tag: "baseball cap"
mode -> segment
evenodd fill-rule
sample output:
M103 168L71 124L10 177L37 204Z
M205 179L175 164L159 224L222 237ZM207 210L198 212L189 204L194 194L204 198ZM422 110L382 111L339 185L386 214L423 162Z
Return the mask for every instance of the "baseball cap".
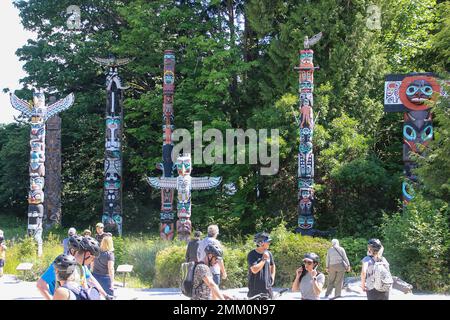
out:
M76 229L72 227L70 229L69 227L68 234L70 236L72 236L76 234Z
M104 227L103 223L98 223L97 222L96 227L104 228Z

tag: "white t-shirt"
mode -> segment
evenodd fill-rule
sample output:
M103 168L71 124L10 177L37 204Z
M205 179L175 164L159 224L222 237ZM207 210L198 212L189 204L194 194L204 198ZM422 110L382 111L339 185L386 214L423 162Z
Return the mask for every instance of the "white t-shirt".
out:
M210 244L215 244L221 247L220 241L212 237L207 237L205 238L199 242L199 244L197 252L197 260L200 261L204 261L205 257L206 257L205 248ZM211 272L214 274L220 274L220 267L218 263L217 263L210 267Z

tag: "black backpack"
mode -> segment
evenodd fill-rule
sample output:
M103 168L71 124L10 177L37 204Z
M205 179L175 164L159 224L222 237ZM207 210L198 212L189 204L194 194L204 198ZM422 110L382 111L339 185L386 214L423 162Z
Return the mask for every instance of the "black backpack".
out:
M180 287L182 294L183 294L188 297L192 297L193 293L194 285L193 287L195 269L198 264L204 264L201 262L199 263L191 261L192 262L186 262L181 264L181 287Z
M100 294L97 288L93 287L91 287L87 289L81 286L76 287L71 285L66 284L61 287L63 287L69 290L75 294L76 300L100 300Z

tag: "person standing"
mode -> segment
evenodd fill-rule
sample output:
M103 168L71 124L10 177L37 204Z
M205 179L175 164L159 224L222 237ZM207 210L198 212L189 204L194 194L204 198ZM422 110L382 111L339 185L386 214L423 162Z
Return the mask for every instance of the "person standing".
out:
M101 242L103 238L105 233L104 232L104 227L103 223L97 223L96 226L96 233L95 238L99 244Z
M339 245L339 241L336 239L331 240L332 247L328 249L327 253L326 262L326 270L329 276L328 281L327 289L325 295L326 299L330 295L334 287L335 291L334 299L335 298L341 297L341 291L343 287L344 280L344 276L346 271L350 271L350 263L347 256L344 248Z
M300 291L301 293L302 300L319 300L322 289L325 281L325 277L323 273L319 273L317 270L320 260L319 256L314 253L308 253L304 255L303 265L296 270L296 276L294 281L292 285L292 291L295 292Z
M68 255L66 254L70 254L69 251L69 246L68 241L69 243L69 238L75 235L76 235L76 229L72 227L68 229L68 237L64 239L63 240L63 254Z
M257 246L257 248L249 252L247 256L247 260L249 269L248 274L248 288L249 290L247 296L252 297L258 294L268 294L272 299L273 295L272 287L275 279L276 267L272 254L269 250L269 247L272 240L268 233L263 232L255 235L254 240Z
M366 292L368 300L389 300L389 291L378 291L375 287L375 272L374 267L376 262L381 262L389 273L389 264L387 260L382 256L384 249L379 239L370 239L368 242L368 247L367 256L362 260L361 281L361 287L364 292Z
M91 231L89 229L85 229L83 232L83 236L85 237L86 236L92 236Z
M188 262L197 262L197 253L200 241L201 235L202 237L202 232L200 231L195 231L194 234L193 239L188 243L185 256L185 261Z
M91 267L93 271L93 276L95 277L107 294L113 296L114 294L114 266L115 260L114 253L114 249L112 236L108 234L103 237L103 239L100 245L100 255L93 260Z
M4 234L4 233L1 229L0 232L0 277L4 276L3 275L3 270L5 263L6 257L6 253L7 247L5 243Z
M219 227L216 225L209 225L207 231L207 237L200 242L197 251L197 261L203 261L205 258L205 248L210 244L214 244L222 248L220 241L217 238L219 234ZM221 278L226 280L227 276L222 255L219 259L216 259L216 263L211 266L211 270L215 284L216 283L219 287Z
M220 300L231 299L231 297L221 292L218 286L214 281L212 275L210 267L216 263L218 258L221 258L223 254L222 250L219 245L215 244L209 244L205 249L205 253L204 260L200 261L195 267L193 281L193 291L191 300Z

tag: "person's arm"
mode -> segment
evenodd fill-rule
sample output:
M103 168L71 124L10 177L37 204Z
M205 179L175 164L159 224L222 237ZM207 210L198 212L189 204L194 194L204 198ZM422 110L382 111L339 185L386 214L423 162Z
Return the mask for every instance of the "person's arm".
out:
M273 265L270 265L271 276L272 280L272 286L274 283L276 271L276 267L275 264L271 264Z
M223 259L220 259L219 261L220 271L222 275L222 279L226 279L227 278L227 274L225 268Z
M204 276L202 279L207 286L211 289L213 298L215 300L225 300L225 298L216 284L213 280L211 276Z
M70 295L69 290L61 287L60 287L56 289L53 298L53 300L68 300Z
M301 267L296 270L296 276L292 285L292 289L291 287L292 292L298 292L300 288L300 275L302 274L303 268Z
M313 277L313 290L315 294L315 295L319 296L322 290L323 286L323 282L319 282L317 274L317 271L313 270L312 275L315 274Z
M252 265L250 268L251 272L254 274L255 274L261 271L263 268L267 260L269 260L270 255L266 252L264 252L263 256L260 262L257 263Z
M330 256L329 251L327 251L326 260L326 271L328 274L329 270L329 266Z
M343 254L344 259L347 264L348 268L347 266L347 271L350 271L351 269L351 265L348 258L346 254L346 252L344 248L342 248Z
M368 266L368 262L363 262L361 273L361 288L363 291L367 291L366 284L366 277Z
M114 280L114 260L109 260L108 263L108 271L111 281L111 289L113 288Z
M39 278L36 284L37 289L46 300L52 300L52 297L49 291L49 287L46 281L45 281L41 278Z

